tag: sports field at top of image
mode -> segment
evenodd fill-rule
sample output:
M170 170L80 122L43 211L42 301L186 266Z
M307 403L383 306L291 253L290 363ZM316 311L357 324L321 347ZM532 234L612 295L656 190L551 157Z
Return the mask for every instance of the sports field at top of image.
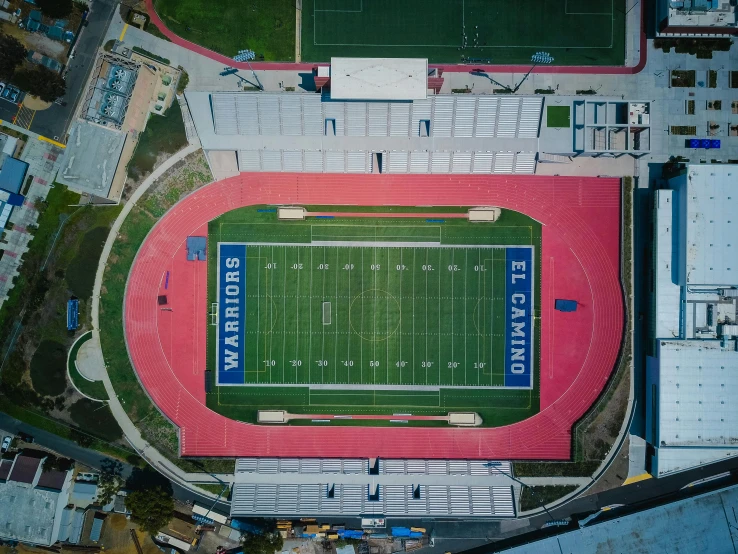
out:
M333 56L366 57L427 57L431 63L463 63L526 64L537 51L549 52L557 65L623 65L625 57L625 0L534 0L524 3L498 0L300 0L301 12L301 62L329 62ZM154 0L155 8L167 27L183 38L229 56L247 48L256 51L258 61L294 61L297 13L295 0Z
M540 239L540 224L521 214L504 210L498 222L475 224L456 216L465 212L444 208L438 218L343 217L355 208L330 209L335 215L290 222L278 221L273 208L257 207L230 211L209 224L208 277L208 367L213 370L207 404L213 409L238 420L253 421L257 409L281 409L291 413L444 415L454 411L480 412L486 425L495 426L524 419L538 411L537 358Z

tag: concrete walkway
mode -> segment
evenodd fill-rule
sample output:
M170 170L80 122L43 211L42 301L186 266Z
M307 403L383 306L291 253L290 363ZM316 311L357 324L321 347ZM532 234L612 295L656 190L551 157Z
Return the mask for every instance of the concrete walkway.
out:
M77 353L76 364L77 369L82 376L90 381L102 381L106 372L99 341L95 336L82 345Z
M194 482L205 483L232 482L235 477L231 474L212 475L205 473L187 473L171 462L144 439L135 425L129 418L118 397L105 367L99 367L98 372L101 377L110 400L108 404L130 445L153 467L165 476L188 490L196 490L190 483ZM92 316L93 338L87 343L95 346L99 350L96 354L99 363L103 363L104 357L100 348L99 325L100 295L105 267L113 245L124 221L136 203L154 182L181 160L199 149L199 145L192 144L175 154L152 172L132 195L115 221L105 243L96 273L93 291ZM214 499L217 495L208 494ZM198 488L197 493L203 493Z

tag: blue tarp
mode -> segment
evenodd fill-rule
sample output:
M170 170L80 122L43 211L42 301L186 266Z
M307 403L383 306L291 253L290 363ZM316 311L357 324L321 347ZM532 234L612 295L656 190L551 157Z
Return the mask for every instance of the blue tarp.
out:
M67 327L69 331L75 331L78 327L78 319L79 299L73 298L68 300L67 311Z
M234 519L232 519L230 525L232 528L247 532L254 534L259 534L263 533L263 529L252 524Z
M572 312L576 311L577 307L577 302L573 300L555 299L555 309L562 312Z
M20 193L29 165L29 164L19 159L7 157L0 171L0 189L13 193Z

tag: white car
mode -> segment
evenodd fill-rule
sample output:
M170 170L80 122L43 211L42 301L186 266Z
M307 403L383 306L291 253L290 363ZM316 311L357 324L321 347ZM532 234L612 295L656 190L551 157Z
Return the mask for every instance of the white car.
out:
M1 453L5 453L8 449L10 446L12 441L12 437L10 436L5 436L2 442L2 446L0 447L0 451Z

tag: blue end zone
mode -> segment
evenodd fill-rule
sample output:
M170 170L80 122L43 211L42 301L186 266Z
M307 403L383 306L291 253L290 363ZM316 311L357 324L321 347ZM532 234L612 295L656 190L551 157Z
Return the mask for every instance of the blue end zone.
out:
M533 337L533 279L532 248L506 248L506 287L505 294L506 310L505 355L505 373L504 386L509 387L533 387L533 355L532 351Z
M217 341L217 381L219 385L226 384L243 384L245 380L245 371L244 362L245 352L246 272L246 245L218 244L218 318Z

